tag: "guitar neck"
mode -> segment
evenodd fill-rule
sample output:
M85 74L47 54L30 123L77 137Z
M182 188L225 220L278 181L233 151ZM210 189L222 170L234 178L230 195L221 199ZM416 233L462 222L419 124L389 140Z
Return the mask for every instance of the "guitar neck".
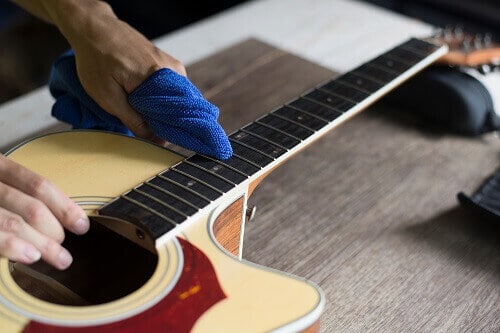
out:
M163 239L165 235L173 231L211 204L242 183L262 176L346 120L352 117L412 76L437 60L447 51L447 47L433 44L419 39L412 38L377 57L346 73L312 89L229 135L234 154L231 158L222 161L198 154L189 157L136 187L98 210L99 215L111 216L131 221L142 228L154 240Z

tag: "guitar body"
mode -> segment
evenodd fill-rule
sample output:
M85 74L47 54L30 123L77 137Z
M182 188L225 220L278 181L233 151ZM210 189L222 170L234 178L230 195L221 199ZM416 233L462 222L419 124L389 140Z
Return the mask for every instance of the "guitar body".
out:
M74 306L58 304L37 298L21 288L12 276L13 264L4 258L0 258L0 326L3 332L236 332L294 332L318 329L318 321L325 302L322 291L315 284L300 278L245 261L240 258L244 215L250 186L253 180L242 183L214 207L200 215L180 232L155 244L157 262L147 281L135 291L106 303ZM98 131L70 131L43 136L27 142L10 152L9 158L33 170L50 180L84 208L91 217L99 208L125 192L186 158L167 149L134 138ZM123 275L135 267L125 267Z

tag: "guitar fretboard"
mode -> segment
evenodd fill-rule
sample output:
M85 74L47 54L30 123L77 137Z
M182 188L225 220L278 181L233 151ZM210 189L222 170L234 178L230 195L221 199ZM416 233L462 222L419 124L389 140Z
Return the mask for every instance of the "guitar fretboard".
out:
M231 158L222 161L198 154L189 157L125 193L100 209L98 214L121 218L137 224L150 234L153 239L157 239L176 228L198 212L244 181L284 160L313 140L319 137L338 123L355 114L410 76L430 64L445 52L445 47L435 45L418 39L413 38L400 45L348 72L306 92L302 95L229 135L234 154Z

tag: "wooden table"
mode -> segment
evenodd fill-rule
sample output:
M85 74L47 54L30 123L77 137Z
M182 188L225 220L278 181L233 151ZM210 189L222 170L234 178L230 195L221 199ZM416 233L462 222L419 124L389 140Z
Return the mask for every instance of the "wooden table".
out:
M415 119L400 110L389 109L377 104L324 137L277 169L264 180L249 200L258 207L256 216L246 227L243 251L244 259L310 279L320 285L326 293L327 302L321 323L321 332L500 332L500 234L498 226L472 215L460 207L455 196L460 191L471 192L498 167L499 138L492 134L472 139L441 133L430 133L416 125ZM296 96L305 90L378 54L409 36L430 30L426 25L379 10L354 1L271 0L250 2L218 16L159 39L158 45L186 63L190 78L210 100L221 108L220 120L226 130L231 132ZM3 151L27 136L68 127L50 117L51 98L45 88L0 107L3 121L0 125Z
M257 206L257 215L246 227L243 256L247 260L305 277L319 284L326 291L327 303L322 320L322 332L494 332L500 330L500 254L498 225L472 215L459 205L455 195L462 190L470 194L498 165L499 138L492 134L474 139L454 136L446 133L430 133L409 114L377 104L333 131L277 169L263 181L249 201ZM188 67L192 79L221 110L221 122L230 133L309 89L336 74L329 70L252 38L229 48Z

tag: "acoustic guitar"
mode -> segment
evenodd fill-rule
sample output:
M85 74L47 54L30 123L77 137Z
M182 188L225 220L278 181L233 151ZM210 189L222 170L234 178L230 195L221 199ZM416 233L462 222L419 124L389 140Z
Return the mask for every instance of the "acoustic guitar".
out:
M321 287L309 280L246 261L241 254L248 199L259 182L274 169L329 131L335 128L444 55L448 46L412 38L356 68L309 90L287 103L229 135L234 154L229 160L218 160L198 154L186 156L139 139L102 131L78 130L50 134L27 141L9 152L8 157L48 178L85 209L91 218L91 229L84 237L68 234L64 244L74 256L74 264L67 270L60 273L41 262L27 267L0 258L0 325L2 333L19 332L264 332L317 332L326 300Z

